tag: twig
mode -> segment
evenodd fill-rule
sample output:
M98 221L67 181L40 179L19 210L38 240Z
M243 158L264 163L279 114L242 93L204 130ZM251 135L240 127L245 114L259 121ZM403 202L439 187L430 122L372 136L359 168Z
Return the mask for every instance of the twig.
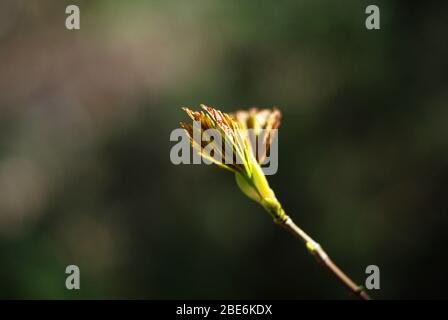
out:
M344 273L329 257L319 244L315 241L292 221L292 219L288 216L284 221L279 223L303 241L310 252L316 259L339 279L349 290L359 298L363 300L369 300L371 299L365 291L362 286L359 286Z

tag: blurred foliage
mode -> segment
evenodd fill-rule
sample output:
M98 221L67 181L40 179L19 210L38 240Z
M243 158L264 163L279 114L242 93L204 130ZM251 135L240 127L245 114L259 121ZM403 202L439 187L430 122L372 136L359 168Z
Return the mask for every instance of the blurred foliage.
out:
M279 146L279 172L269 180L288 213L325 247L339 265L358 281L363 283L365 266L375 264L381 268L381 290L371 293L376 298L448 298L444 290L448 260L444 247L447 240L448 139L447 8L446 2L374 1L381 8L381 31L367 31L364 26L366 1L352 0L340 2L326 0L274 1L77 1L81 11L81 31L65 30L65 1L8 0L0 2L0 286L1 298L349 298L345 290L309 257L299 242L274 225L262 208L241 195L230 174L208 166L173 166L169 159L169 134L184 117L178 107L206 103L226 111L253 106L278 106L283 113ZM81 290L73 292L65 289L65 266L75 264L81 268Z

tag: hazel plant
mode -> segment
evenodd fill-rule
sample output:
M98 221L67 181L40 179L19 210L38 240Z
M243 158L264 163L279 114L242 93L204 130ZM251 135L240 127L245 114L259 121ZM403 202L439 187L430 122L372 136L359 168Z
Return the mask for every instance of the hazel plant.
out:
M319 244L293 222L290 216L288 216L271 188L261 167L274 137L276 130L280 126L281 114L277 108L258 110L254 108L247 111L241 110L231 114L224 113L214 108L201 104L201 111L193 111L188 108L182 108L191 119L193 124L181 122L181 127L186 131L192 146L199 154L205 160L234 173L237 184L244 194L261 205L272 217L275 222L291 232L304 242L307 249L316 259L320 263L330 271L354 294L361 299L369 300L370 298L363 288L355 284L329 257ZM213 157L206 151L208 144L212 145L214 153ZM201 139L202 135L211 133L215 133L213 138Z

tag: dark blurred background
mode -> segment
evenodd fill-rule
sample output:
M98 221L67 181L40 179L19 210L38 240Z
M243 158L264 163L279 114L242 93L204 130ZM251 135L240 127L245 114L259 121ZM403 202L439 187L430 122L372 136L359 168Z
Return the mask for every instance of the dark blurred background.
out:
M170 131L186 118L179 106L209 104L229 112L239 108L279 106L284 116L279 134L279 171L268 179L290 216L325 247L337 263L358 282L364 283L366 265L375 264L381 269L381 289L370 293L376 298L448 298L447 214L448 166L448 40L448 7L446 2L330 0L258 1L63 1L1 0L0 9L0 298L350 298L344 288L309 256L301 243L275 225L261 207L244 196L238 189L231 174L213 167L170 164L169 152L174 143L169 141ZM81 30L72 32L65 28L65 6L76 3L81 9ZM73 263L81 268L81 291L65 289L65 267ZM366 5L377 4L381 11L381 30L369 31L365 29Z

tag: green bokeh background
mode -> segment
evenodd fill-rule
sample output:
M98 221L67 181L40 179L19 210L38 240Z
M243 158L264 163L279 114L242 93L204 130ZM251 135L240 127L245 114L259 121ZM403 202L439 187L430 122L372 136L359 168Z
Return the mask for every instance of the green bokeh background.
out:
M203 165L174 165L169 161L170 133L185 116L178 107L206 103L227 111L253 106L264 107L278 106L284 115L279 134L279 171L268 180L291 217L323 245L338 264L357 281L363 284L367 265L379 265L381 272L381 289L370 293L374 298L446 298L448 259L445 247L447 241L448 141L448 54L446 2L330 0L258 1L55 1L9 0L0 2L0 298L230 298L349 299L349 295L332 276L316 265L299 241L275 225L261 207L241 194L230 173ZM65 266L76 263L81 268L81 291L65 290ZM65 30L65 6L78 3L81 10L81 30ZM364 27L366 5L377 4L381 11L381 30L369 31Z

